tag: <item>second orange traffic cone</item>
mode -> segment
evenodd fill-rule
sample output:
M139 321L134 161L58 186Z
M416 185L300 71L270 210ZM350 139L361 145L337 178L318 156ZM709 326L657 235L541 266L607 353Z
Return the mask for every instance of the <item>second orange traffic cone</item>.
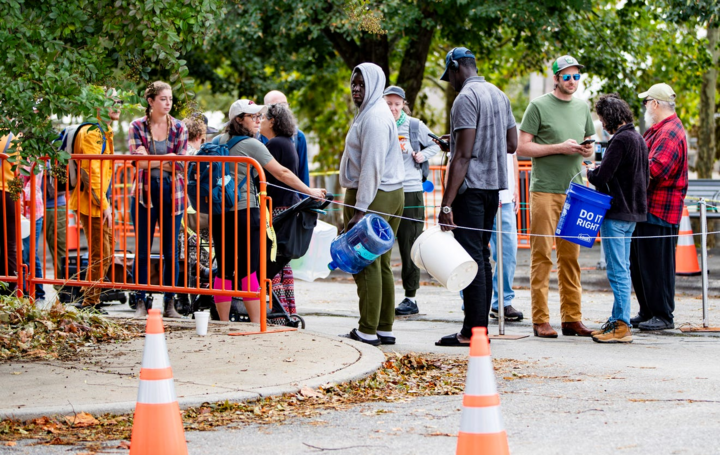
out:
M146 338L140 375L140 383L132 430L130 455L187 455L188 451L179 406L174 388L173 377L169 359L160 310L152 309L147 311Z
M491 356L487 329L482 327L475 327L471 338L470 353L459 435L456 455L509 455L509 449L507 435L500 411L500 400L497 390Z
M679 229L679 233L676 251L676 275L692 276L696 275L700 275L701 272L695 247L693 234L687 207L683 207L683 212Z

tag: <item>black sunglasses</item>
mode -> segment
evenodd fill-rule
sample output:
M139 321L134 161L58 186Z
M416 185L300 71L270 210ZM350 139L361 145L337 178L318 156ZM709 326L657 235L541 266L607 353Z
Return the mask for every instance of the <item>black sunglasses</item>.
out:
M643 106L646 106L648 102L652 101L656 101L655 100L650 98L647 98L642 101Z

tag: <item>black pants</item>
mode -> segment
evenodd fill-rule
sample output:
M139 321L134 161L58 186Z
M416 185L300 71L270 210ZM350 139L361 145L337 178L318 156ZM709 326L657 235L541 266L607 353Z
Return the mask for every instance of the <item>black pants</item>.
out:
M415 297L417 291L420 285L420 271L417 266L413 263L411 256L411 250L415 241L423 231L424 225L424 206L423 192L404 192L405 201L403 213L402 217L420 221L414 221L401 219L397 234L398 245L401 257L402 267L401 275L406 297Z
M676 266L675 251L678 237L665 237L663 238L633 238L631 245L631 252L630 265L632 282L640 307L640 315L644 318L656 317L667 322L673 322L675 287L675 274ZM638 222L633 237L670 236L677 236L679 227L668 227L642 222Z
M224 212L224 224L223 220L223 214L212 214L212 244L217 262L217 276L229 280L233 280L233 289L235 275L237 275L238 290L241 286L241 280L259 269L259 208L250 208L250 231L247 230L248 209ZM250 238L250 253L247 248L248 234ZM250 257L250 268L248 271L248 253ZM236 253L236 241L237 243L237 256ZM224 225L224 237L223 234L223 223Z
M489 244L494 221L497 213L499 201L499 190L486 190L468 189L462 195L458 195L452 205L453 217L455 225L485 230L481 231L465 229L455 229L453 233L460 244L478 264L478 272L471 284L463 291L465 314L463 326L460 333L466 337L472 337L472 327L487 327L493 289L492 284L492 274Z
M9 192L1 191L0 194L0 276L17 276L17 261L16 222L15 202L12 198ZM17 284L10 282L6 291L0 290L3 294L7 294L15 290Z

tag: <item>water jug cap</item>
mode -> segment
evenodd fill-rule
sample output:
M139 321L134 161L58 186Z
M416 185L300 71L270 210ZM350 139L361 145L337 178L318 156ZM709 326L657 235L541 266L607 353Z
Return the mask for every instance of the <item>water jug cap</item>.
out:
M338 266L334 261L332 261L328 264L328 268L331 270L335 270Z

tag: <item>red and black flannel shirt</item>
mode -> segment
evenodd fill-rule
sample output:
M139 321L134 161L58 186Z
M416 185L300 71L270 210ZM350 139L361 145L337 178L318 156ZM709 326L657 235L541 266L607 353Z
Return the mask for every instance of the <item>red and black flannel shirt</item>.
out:
M644 137L649 150L650 181L647 193L648 209L650 213L671 224L679 224L682 215L684 200L688 186L687 140L684 128L677 114L673 115L654 125L644 133Z

